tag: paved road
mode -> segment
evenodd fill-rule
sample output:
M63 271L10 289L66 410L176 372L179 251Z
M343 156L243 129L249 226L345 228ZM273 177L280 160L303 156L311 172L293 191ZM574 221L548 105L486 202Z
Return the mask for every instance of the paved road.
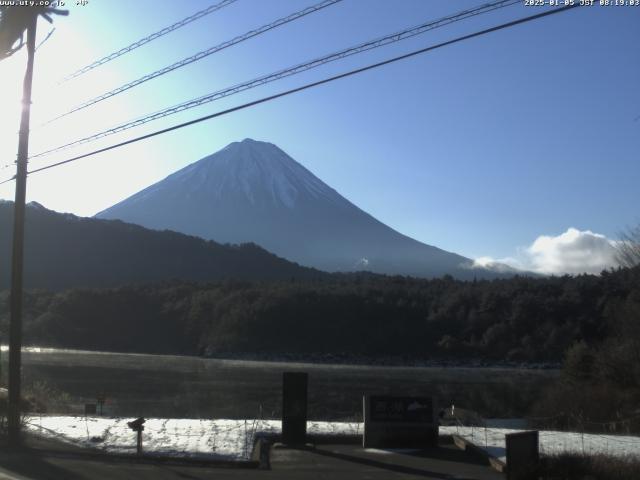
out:
M104 479L161 480L252 479L265 479L342 480L361 479L376 480L380 479L487 480L504 479L502 475L490 469L482 459L461 451L450 445L444 445L436 449L417 452L395 452L375 450L364 450L356 445L319 445L314 448L298 449L271 448L271 470L205 467L134 462L106 457L90 458L71 451L56 453L41 451L33 451L16 453L0 452L0 480L100 480Z
M444 445L437 448L424 451L393 452L373 449L364 450L358 445L319 445L312 449L304 450L278 449L274 448L271 453L271 468L278 478L287 479L321 479L334 480L361 479L378 480L393 479L474 480L495 480L505 478L490 468L483 459L477 457L470 453L464 452L451 445Z
M0 480L134 480L198 480L236 478L254 478L249 470L231 469L218 469L184 466L151 464L104 460L49 456L13 455L9 459L4 454L0 460Z

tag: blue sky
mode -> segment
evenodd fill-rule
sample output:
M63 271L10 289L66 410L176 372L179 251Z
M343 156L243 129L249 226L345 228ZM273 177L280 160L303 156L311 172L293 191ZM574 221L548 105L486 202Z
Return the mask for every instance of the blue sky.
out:
M29 177L28 197L56 210L91 215L230 143L247 137L273 142L354 203L397 230L426 243L471 257L511 258L514 263L530 263L534 242L544 235L558 242L571 226L578 232L595 232L585 240L614 237L623 227L640 222L638 190L640 133L640 7L583 7L462 43L131 146ZM242 0L73 81L57 86L54 81L71 71L211 4L212 0L90 1L83 7L67 0L71 16L55 19L56 30L38 51L34 92L34 126L69 107L144 74L312 4L305 0ZM31 151L35 153L123 121L379 36L476 5L481 1L409 0L347 0L162 77L42 129L34 128ZM215 111L522 16L540 12L540 8L516 5L245 92L77 149L34 162L33 167ZM9 162L14 159L23 54L0 63L2 121L0 155ZM13 197L13 185L0 186L0 198ZM50 30L48 23L40 22L40 38ZM11 169L3 169L0 178L10 177Z

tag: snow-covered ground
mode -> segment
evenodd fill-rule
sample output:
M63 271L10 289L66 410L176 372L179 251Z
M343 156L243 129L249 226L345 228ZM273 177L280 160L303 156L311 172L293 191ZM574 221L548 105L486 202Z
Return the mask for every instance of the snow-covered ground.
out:
M539 447L541 455L562 453L597 454L604 454L622 457L633 456L640 458L640 437L615 435L595 434L585 434L570 432L548 431L539 431ZM447 426L440 428L440 435L450 435L457 434L476 446L485 450L492 456L506 462L505 434L518 432L522 430L476 427L465 427Z
M256 436L263 434L279 434L282 423L278 420L216 420L151 418L146 421L143 436L143 448L146 454L195 457L228 460L246 460L250 458ZM93 448L113 453L126 454L135 454L136 433L130 430L126 424L132 418L114 418L71 416L32 416L27 418L26 429L32 433L46 437L53 438L79 446ZM540 431L540 450L542 455L566 452L591 454L598 453L620 456L640 456L640 437L548 431ZM505 461L505 434L514 433L521 430L495 428L440 426L440 435L457 434L486 451L492 456ZM362 433L362 423L309 421L307 429L309 434L322 435L358 435Z
M146 454L195 457L202 457L225 460L246 460L250 458L256 434L279 434L281 427L280 420L227 420L173 419L151 418L145 421L143 435L143 449ZM124 454L134 454L136 450L136 434L126 424L133 418L114 418L71 416L32 416L27 418L26 429L34 434L59 440L79 446L93 448L113 453ZM354 435L362 432L360 423L325 422L310 421L307 428L308 434L331 435Z

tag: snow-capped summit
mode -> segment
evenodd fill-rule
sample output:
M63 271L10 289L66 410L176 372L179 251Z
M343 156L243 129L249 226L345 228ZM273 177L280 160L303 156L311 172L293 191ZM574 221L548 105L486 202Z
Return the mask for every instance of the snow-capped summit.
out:
M167 178L173 180L171 189L180 184L183 193L196 192L205 189L213 200L219 200L231 195L243 194L251 205L270 204L294 208L297 201L307 196L335 201L338 194L275 145L247 138L241 142L234 142L216 153L197 162Z
M483 275L482 269L471 269L473 262L467 258L418 242L391 229L354 205L273 144L249 139L234 143L174 173L163 180L98 214L98 218L117 219L155 229L167 229L228 243L254 242L276 254L299 263L329 271L345 271L361 269L377 272L431 277L446 274L469 278Z

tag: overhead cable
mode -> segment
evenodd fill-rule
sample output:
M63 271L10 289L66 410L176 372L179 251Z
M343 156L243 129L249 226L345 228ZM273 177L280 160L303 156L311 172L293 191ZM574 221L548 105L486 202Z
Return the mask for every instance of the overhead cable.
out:
M96 150L29 171L28 173L31 174L43 171L124 146L202 122L267 102L302 91L383 66L403 60L437 49L497 31L566 11L581 6L576 3L525 17L476 32L392 58L330 77L253 101L169 127Z
M203 50L181 60L138 78L134 80L86 101L55 117L44 123L47 125L59 119L81 110L124 92L144 83L207 57L222 50L262 34L266 32L337 3L343 0L323 0L322 2L306 8L238 36L232 39Z
M431 20L425 23L412 27L345 49L266 75L196 98L138 118L77 140L35 154L30 158L36 158L75 146L84 144L142 125L155 120L193 108L287 77L318 67L322 65L406 39L446 25L501 8L520 3L520 0L502 0L489 3L435 20Z
M206 8L175 23L149 35L140 39L135 42L81 68L63 78L60 84L75 78L136 49L171 32L187 25L201 18L225 7L237 1L238 0L224 0Z

